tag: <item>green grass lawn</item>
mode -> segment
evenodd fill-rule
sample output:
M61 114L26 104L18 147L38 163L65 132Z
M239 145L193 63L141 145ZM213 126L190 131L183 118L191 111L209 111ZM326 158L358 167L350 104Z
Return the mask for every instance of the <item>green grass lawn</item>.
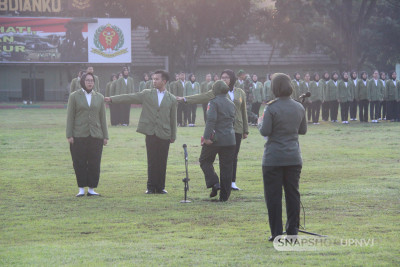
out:
M400 123L361 124L353 121L348 125L325 123L309 126L307 135L300 137L304 165L300 185L301 199L306 211L306 230L328 235L331 240L374 239L374 246L346 246L336 243L319 251L287 252L277 251L267 239L270 234L263 192L261 163L264 141L255 127L251 127L249 138L243 141L239 156L237 185L244 190L232 193L228 203L210 201L198 160L203 129L202 111L199 106L197 113L200 122L196 128L179 128L177 141L170 146L166 185L167 195L146 195L147 166L144 136L135 132L140 109L132 109L130 127L109 127L110 141L103 151L101 176L98 191L103 196L76 198L77 187L65 132L66 110L26 109L0 110L0 266L36 265L41 266L121 265L156 266L160 265L181 266L200 265L236 266L307 265L328 266L400 266L400 244L399 240L400 220ZM182 144L188 145L190 188L188 195L193 203L181 204L185 172Z

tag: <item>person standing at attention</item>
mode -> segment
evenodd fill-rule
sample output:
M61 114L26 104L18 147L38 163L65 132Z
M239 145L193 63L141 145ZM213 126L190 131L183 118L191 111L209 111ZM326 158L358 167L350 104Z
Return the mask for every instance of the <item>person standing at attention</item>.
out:
M100 196L94 190L98 186L100 174L100 166L103 146L107 145L109 137L108 132L104 99L103 95L93 90L95 82L95 76L91 73L87 73L81 77L81 85L82 89L76 91L69 96L67 111L67 115L66 136L67 140L70 145L70 151L76 176L79 191L76 197L81 197L85 195L85 187L88 187L88 191L87 196Z
M268 240L273 242L276 236L282 235L283 231L282 220L282 186L285 192L287 218L286 229L287 235L297 235L300 221L300 204L299 181L302 168L302 160L298 136L306 134L307 130L307 124L304 107L301 104L290 98L293 90L289 75L281 73L277 73L272 76L272 90L277 98L267 104L264 110L264 115L258 121L258 127L261 135L267 138L262 161L262 167L264 187L264 193L268 211L269 223L271 234Z
M177 102L175 96L167 91L165 87L169 79L168 73L162 70L158 70L154 73L153 80L153 84L155 88L147 89L140 92L131 94L119 95L103 99L108 103L142 104L142 110L138 124L137 132L144 134L146 136L145 141L146 145L148 168L148 177L146 194L156 194L154 193L166 194L165 186L166 176L167 161L170 143L174 143L176 139L177 125L176 120Z

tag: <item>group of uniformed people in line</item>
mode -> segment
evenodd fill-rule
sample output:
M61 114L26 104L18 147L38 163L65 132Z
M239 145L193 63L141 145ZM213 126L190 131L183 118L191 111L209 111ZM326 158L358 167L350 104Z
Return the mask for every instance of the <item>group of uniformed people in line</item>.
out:
M306 110L309 123L319 124L320 112L324 121L338 122L339 106L342 124L347 124L351 121L357 121L357 112L360 122L368 122L377 123L381 120L400 122L400 84L395 71L391 71L388 75L375 69L370 80L366 71L359 73L355 71L339 73L335 71L331 73L325 72L321 74L306 72L303 77L297 71L293 76L292 84L293 90L292 98L302 102ZM237 80L234 87L241 88L246 94L248 124L256 125L261 104L276 99L271 89L271 80L268 74L264 83L260 82L256 74L250 75L240 69L236 74ZM195 74L189 74L187 81L185 72L175 73L175 79L167 83L167 90L177 97L184 97L204 93L212 89L212 85L221 78L216 74L207 73L204 82L198 83ZM153 73L145 73L142 80L139 84L138 90L134 90L133 80L129 75L129 71L125 66L119 74L112 74L110 80L106 86L105 97L131 93L154 87L152 79ZM197 104L187 104L178 102L177 119L178 127L195 127ZM110 111L111 117L111 125L129 125L130 106L122 104L113 106ZM71 81L70 93L80 89L80 77L85 73L93 73L93 67L89 66L85 71L79 71L78 76ZM94 90L99 91L99 78L94 74L95 80ZM207 112L207 104L202 104L204 121L206 121ZM312 93L309 97L300 100L300 96L308 92Z

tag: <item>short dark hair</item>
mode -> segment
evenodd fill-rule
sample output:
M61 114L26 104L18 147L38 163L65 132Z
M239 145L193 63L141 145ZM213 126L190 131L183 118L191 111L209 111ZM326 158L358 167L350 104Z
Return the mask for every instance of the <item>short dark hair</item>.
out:
M112 73L110 80L110 81L114 81L113 80L114 77L118 78L117 75L118 74Z
M161 74L161 76L162 80L166 80L168 83L169 79L169 75L168 72L167 72L163 70L157 70L153 73L156 74Z
M273 92L276 97L282 97L289 96L293 93L293 89L291 81L289 76L283 73L276 73L272 75L271 86Z
M88 75L92 76L94 83L95 81L95 79L93 74L91 73L85 73L81 78L80 83L81 87L86 90L85 80Z

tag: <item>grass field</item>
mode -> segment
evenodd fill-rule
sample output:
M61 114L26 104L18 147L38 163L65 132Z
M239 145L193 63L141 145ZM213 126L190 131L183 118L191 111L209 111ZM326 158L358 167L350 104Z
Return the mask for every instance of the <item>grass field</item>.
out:
M179 266L274 266L281 265L352 266L400 266L400 260L400 162L400 123L361 124L357 122L347 125L327 123L309 126L307 135L300 137L304 165L300 185L301 199L306 211L306 230L328 235L331 240L374 239L374 246L346 245L337 242L318 251L278 252L267 239L270 234L263 192L261 161L264 141L255 127L251 127L249 138L243 141L239 156L237 185L244 190L232 193L229 202L223 203L210 201L198 160L200 149L199 142L204 128L201 111L198 107L197 114L200 121L196 128L178 128L178 140L170 148L167 172L166 195L145 195L147 170L144 136L135 132L140 109L132 109L130 127L109 127L110 141L103 151L101 176L98 191L103 196L76 198L77 187L65 133L66 110L34 109L20 109L0 110L0 266L22 266L27 265L46 266L117 265L156 266L160 265ZM183 199L184 158L182 146L188 144L190 189L188 194L193 203L187 204L178 203Z

